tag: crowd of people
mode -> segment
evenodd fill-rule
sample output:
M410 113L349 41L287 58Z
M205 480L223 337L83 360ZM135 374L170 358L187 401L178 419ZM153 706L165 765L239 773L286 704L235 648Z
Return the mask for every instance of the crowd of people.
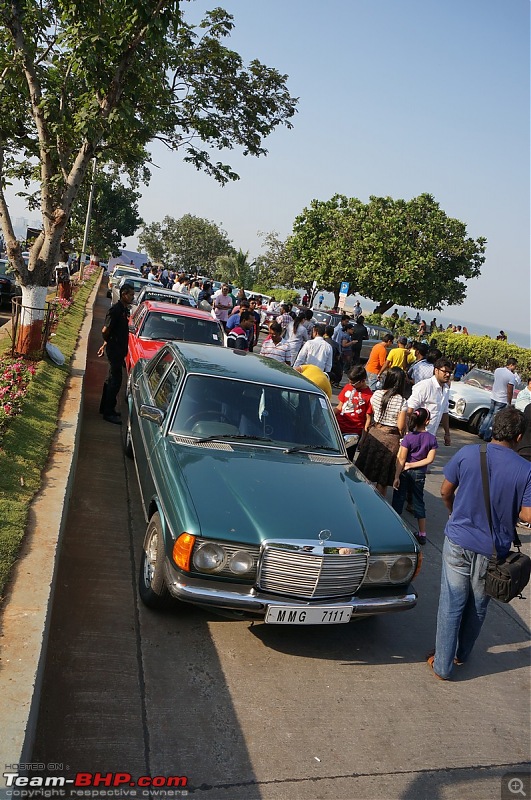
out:
M341 388L334 410L340 429L346 439L347 454L383 497L392 486L392 506L400 516L406 503L417 522L416 538L421 546L427 541L427 518L424 494L426 474L438 450L437 430L442 425L446 447L451 443L448 409L449 383L458 368L437 349L436 342L409 341L390 333L372 348L366 366L361 365L361 346L368 335L362 313L354 321L345 315L335 327L316 322L311 308L295 311L288 303L277 304L273 297L265 310L271 321L258 353L291 366L321 388L332 401L332 381L340 387L345 370L348 380ZM485 589L485 571L494 545L498 558L505 558L511 547L517 522L531 526L531 376L515 408L512 404L517 362L510 357L504 367L495 370L491 406L479 433L485 441L492 509L492 533L482 502L482 478L478 446L463 446L445 465L441 496L449 512L444 541L435 649L426 660L436 679L449 680L454 667L464 664L470 655L485 618L489 599ZM227 283L214 293L210 283L167 275L175 289L196 294L197 304L214 314L226 331L228 347L245 351L257 350L264 311L261 296L246 297L243 290L234 298ZM133 300L134 288L126 283L120 287L120 300L109 309L102 332L104 342L97 355L107 355L110 370L103 389L100 411L107 422L122 424L116 407L128 337L128 306ZM167 276L148 272L163 283Z

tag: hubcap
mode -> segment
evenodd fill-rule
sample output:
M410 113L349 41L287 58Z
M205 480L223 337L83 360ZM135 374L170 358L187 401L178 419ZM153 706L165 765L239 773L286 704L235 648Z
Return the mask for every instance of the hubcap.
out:
M158 547L158 535L157 531L153 531L148 543L145 553L144 566L144 581L146 586L150 587L154 576Z

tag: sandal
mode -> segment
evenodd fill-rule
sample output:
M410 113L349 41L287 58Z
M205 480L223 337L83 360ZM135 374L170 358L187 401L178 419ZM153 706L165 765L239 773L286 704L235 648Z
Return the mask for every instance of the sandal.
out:
M426 660L428 660L435 657L435 650L433 649L426 654ZM454 665L458 666L462 666L467 662L459 660L455 657L453 660Z
M438 679L442 681L447 681L448 679L442 677L435 672L434 667L434 661L435 655L431 655L433 656L428 657L427 662L428 665L433 672L434 676Z

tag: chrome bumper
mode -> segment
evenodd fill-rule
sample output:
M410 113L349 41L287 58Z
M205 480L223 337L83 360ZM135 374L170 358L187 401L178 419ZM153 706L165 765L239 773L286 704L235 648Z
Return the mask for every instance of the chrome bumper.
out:
M411 585L404 589L402 594L367 597L354 596L344 599L337 599L333 601L310 601L284 596L273 595L258 591L253 587L248 587L232 584L220 584L191 577L174 570L166 561L165 568L165 578L167 586L172 596L181 601L214 609L234 612L242 616L247 613L253 616L265 616L268 606L317 607L327 609L348 606L352 606L352 617L408 610L416 605L417 595Z

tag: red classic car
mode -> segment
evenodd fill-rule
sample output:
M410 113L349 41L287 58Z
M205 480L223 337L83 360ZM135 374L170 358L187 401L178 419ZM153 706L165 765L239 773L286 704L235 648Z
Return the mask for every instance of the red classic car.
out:
M129 327L129 345L126 363L128 372L139 359L150 359L166 342L175 340L223 346L224 334L221 325L207 312L187 306L153 301L146 301L141 304L131 319Z

